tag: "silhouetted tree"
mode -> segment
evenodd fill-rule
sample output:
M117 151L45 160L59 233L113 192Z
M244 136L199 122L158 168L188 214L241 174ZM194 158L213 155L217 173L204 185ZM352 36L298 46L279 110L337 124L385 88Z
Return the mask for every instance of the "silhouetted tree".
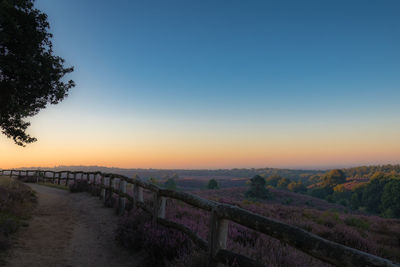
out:
M209 180L207 187L209 189L219 189L219 187L218 182L214 179L210 179L212 180Z
M245 194L246 197L251 198L266 199L270 197L269 191L267 190L266 186L266 182L264 178L258 175L257 175L250 179L250 187L248 191Z
M22 146L37 140L27 134L26 130L30 123L23 120L36 114L48 104L57 104L67 96L68 90L74 86L74 81L63 82L64 75L73 71L72 67L64 69L64 59L53 54L51 38L52 34L48 32L49 26L47 15L33 7L34 0L0 0L0 127L3 134L13 139L15 143Z

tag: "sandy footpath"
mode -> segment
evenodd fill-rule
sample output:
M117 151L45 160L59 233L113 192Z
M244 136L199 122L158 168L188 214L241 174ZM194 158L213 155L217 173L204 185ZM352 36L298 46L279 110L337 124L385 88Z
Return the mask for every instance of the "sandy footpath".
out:
M79 266L142 266L144 255L139 253L135 254L118 247L114 239L114 232L118 218L112 209L104 208L102 202L97 198L85 193L78 193L72 194L67 191L34 184L27 184L37 192L39 202L28 227L20 230L16 237L16 243L10 251L7 266Z

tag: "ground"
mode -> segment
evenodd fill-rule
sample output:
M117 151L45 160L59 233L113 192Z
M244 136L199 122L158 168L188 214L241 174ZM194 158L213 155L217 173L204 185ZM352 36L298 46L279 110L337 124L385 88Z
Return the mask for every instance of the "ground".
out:
M28 184L38 194L38 205L28 227L20 230L16 237L16 241L7 258L8 266L84 266L143 266L144 253L131 253L117 246L114 237L114 232L118 219L113 210L105 208L102 203L97 197L93 197L86 193L77 193L73 194L67 191L34 184Z

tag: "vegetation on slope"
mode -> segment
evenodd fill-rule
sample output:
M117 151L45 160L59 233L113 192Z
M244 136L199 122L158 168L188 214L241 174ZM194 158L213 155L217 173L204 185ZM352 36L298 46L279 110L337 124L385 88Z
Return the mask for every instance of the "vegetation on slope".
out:
M31 213L32 209L36 202L36 197L33 191L27 186L13 178L2 176L0 176L0 252L4 252L10 245L10 235L16 232L20 226L26 225Z

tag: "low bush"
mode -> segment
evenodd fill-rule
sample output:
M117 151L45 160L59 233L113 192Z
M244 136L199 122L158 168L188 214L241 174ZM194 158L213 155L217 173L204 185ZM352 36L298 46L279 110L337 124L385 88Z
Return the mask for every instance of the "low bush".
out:
M148 266L164 266L169 262L179 257L189 254L192 248L192 244L189 238L179 231L164 227L160 225L155 225L152 223L151 216L141 210L133 209L120 220L116 232L116 239L118 243L126 248L131 249L136 251L143 250L148 254Z
M355 227L363 230L367 230L369 229L369 225L368 221L360 219L361 218L353 217L347 217L344 221L344 222L346 225Z
M90 188L88 181L84 180L76 180L74 183L69 186L69 189L71 193L86 192L87 192L91 189Z

